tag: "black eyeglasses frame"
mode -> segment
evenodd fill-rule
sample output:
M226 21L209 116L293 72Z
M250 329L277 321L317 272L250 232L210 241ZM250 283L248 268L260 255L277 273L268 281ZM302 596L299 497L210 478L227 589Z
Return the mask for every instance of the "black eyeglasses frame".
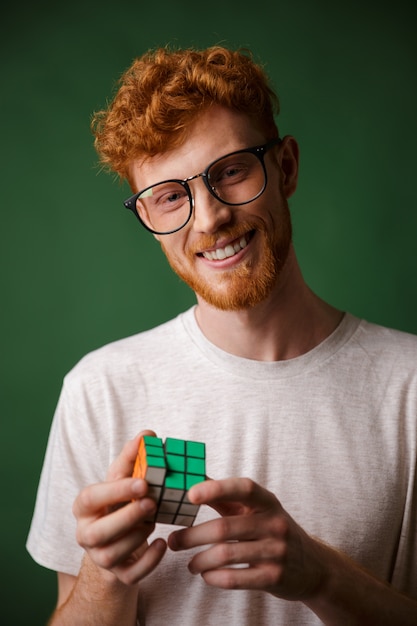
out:
M265 191L267 184L267 173L264 160L265 154L274 146L279 144L282 140L278 137L262 145L239 150L227 154L217 158L208 165L201 173L193 175L185 179L168 179L149 186L136 193L123 202L124 207L132 212L136 217L144 228L150 232L157 235L168 235L177 232L186 226L192 217L194 206L194 201L190 187L188 183L197 178L202 177L205 185L210 194L223 204L230 206L237 206L249 204L261 196ZM233 203L223 200L216 194L215 189L209 184L208 174L209 170L217 163L223 159L241 153L251 153L258 157L264 172L264 185L257 195L245 202ZM183 186L187 193L190 209L189 214L185 222L179 227L170 231L157 231L148 226L142 219L136 209L136 202L138 198L148 190L158 185L171 182L178 183Z

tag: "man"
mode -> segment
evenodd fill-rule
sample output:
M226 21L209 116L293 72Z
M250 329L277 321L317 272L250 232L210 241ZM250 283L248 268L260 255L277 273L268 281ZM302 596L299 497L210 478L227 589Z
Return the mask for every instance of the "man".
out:
M94 117L95 142L103 164L128 180L134 194L125 204L159 241L172 267L196 292L197 306L156 329L111 344L85 357L66 378L51 432L27 549L38 562L58 572L58 601L51 625L216 624L328 624L405 625L417 623L416 458L417 373L415 337L373 325L337 310L317 297L304 282L293 248L288 200L297 186L298 148L294 137L279 138L273 115L279 106L261 68L245 53L217 47L202 51L165 49L143 55L126 71L111 106ZM181 529L144 521L155 508L145 482L131 477L139 440L144 433L206 442L209 479L189 490L190 501L202 505L194 527Z

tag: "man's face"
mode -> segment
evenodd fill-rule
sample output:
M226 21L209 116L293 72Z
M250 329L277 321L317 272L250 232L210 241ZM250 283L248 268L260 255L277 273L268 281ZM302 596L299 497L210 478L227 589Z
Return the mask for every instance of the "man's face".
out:
M237 206L225 205L211 195L200 177L190 183L194 200L194 211L190 222L178 232L157 237L172 268L191 288L198 296L214 307L224 310L239 310L255 306L270 295L276 285L287 258L291 242L291 223L286 196L290 195L284 185L284 176L280 166L282 146L270 150L264 157L268 179L267 188L261 196L249 204ZM131 175L135 186L140 189L167 179L184 179L204 170L206 166L217 158L234 151L264 144L268 139L253 124L248 117L221 107L213 107L199 117L192 127L186 140L179 148L132 164Z

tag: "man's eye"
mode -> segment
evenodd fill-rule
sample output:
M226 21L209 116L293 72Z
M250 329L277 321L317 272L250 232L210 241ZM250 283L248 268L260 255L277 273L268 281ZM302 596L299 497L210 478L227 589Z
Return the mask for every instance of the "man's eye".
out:
M225 170L224 174L224 178L230 178L238 176L243 172L243 168L241 167L235 166L237 167L232 167Z
M171 194L166 197L166 201L169 203L178 201L181 197L184 197L178 192L176 192Z
M232 182L238 182L245 179L248 174L248 167L244 164L237 163L222 168L210 174L210 183L214 185L225 184Z
M164 211L174 210L183 206L188 199L188 195L185 191L176 189L167 191L153 198L155 208L159 210Z

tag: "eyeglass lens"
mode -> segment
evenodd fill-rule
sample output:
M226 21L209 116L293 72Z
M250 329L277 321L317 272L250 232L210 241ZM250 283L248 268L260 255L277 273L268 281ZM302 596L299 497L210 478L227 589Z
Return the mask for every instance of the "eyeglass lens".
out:
M206 183L212 194L219 200L231 205L236 205L248 203L262 193L265 186L265 173L261 160L254 154L250 152L239 152L220 159L212 164L206 174ZM136 209L141 220L152 230L162 233L167 233L180 229L189 219L191 210L190 199L187 189L188 185L177 181L166 181L148 188L137 198Z

